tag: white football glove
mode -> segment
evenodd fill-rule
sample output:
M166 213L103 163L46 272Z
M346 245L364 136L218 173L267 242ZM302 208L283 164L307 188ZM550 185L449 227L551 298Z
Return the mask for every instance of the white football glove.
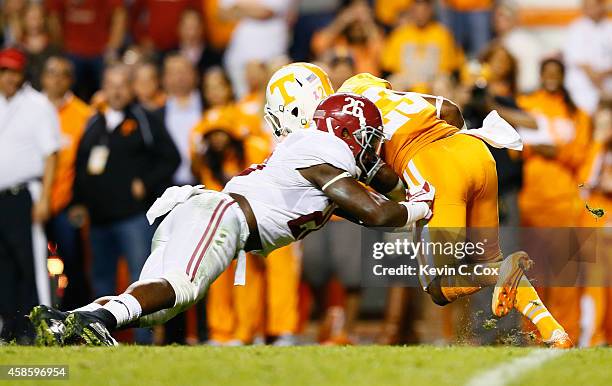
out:
M428 209L426 213L422 219L428 221L432 218L433 214L432 210L435 196L435 189L432 185L425 181L422 185L416 186L411 189L407 190L407 203L424 203L427 205Z

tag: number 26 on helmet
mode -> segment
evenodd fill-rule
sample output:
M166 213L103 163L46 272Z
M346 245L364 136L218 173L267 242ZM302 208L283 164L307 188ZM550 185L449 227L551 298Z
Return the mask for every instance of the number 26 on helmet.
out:
M379 110L373 102L360 95L349 93L336 93L323 100L316 108L314 114L314 121L318 130L329 132L344 141L352 152L359 168L362 172L360 179L368 185L376 173L384 163L380 158L380 153L384 138L382 118Z

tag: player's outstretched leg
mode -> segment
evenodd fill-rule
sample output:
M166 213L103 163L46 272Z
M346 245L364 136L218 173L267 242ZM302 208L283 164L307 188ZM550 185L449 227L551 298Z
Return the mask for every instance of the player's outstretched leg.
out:
M94 346L115 346L117 343L110 332L116 329L133 325L144 314L149 314L173 306L175 302L175 293L173 288L165 279L143 280L131 285L124 294L106 299L102 299L69 313L65 321L65 331L62 337L62 344L83 343Z
M507 257L501 265L499 277L493 293L492 302L492 312L499 317L506 315L514 307L533 322L539 331L544 342L549 346L555 348L571 348L573 345L570 338L563 328L555 319L545 306L524 273L534 264L526 252L518 251Z
M135 327L145 327L163 323L194 304L204 296L209 286L228 266L232 260L244 246L249 233L247 223L243 213L232 198L224 193L211 192L194 196L187 201L177 206L167 215L158 228L153 239L152 253L146 261L138 281L131 285L123 294L111 298L105 303L98 301L71 313L65 320L66 331L63 337L64 343L80 340L90 345L117 345L110 332L118 328Z
M573 344L569 336L562 327L548 310L531 284L527 277L523 275L520 280L516 295L516 299L514 307L532 322L537 328L544 342L551 348L559 348L564 349L573 347Z

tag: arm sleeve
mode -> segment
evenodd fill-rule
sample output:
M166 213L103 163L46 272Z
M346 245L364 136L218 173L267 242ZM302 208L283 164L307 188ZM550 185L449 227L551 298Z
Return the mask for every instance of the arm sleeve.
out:
M142 177L143 182L148 192L156 191L161 185L170 180L180 163L180 155L172 139L168 133L162 121L156 116L146 112L146 117L149 121L153 142L150 151L153 152L152 158L154 161L149 169Z

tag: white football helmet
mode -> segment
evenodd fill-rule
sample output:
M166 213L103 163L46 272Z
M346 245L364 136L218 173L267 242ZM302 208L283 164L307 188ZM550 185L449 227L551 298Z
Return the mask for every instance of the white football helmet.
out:
M265 118L273 131L274 137L278 140L297 129L306 129L311 127L314 112L319 102L334 92L328 75L318 66L308 63L297 62L282 67L273 74L266 88Z

